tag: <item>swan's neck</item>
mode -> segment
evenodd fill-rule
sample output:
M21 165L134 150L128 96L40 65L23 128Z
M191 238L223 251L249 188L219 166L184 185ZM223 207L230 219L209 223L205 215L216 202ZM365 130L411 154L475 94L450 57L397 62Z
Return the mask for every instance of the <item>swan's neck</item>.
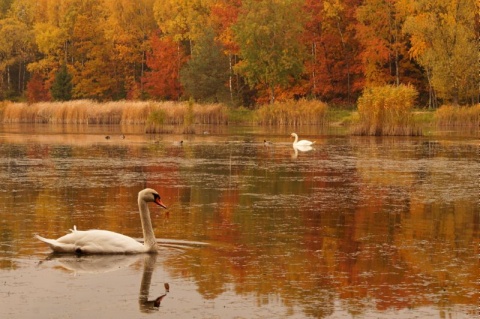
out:
M293 144L297 144L298 140L298 135L296 134L294 134L294 140Z
M144 239L144 245L147 252L152 252L156 251L156 241L151 221L150 214L147 204L144 200L140 199L139 198L138 203L140 212L140 216L142 227Z

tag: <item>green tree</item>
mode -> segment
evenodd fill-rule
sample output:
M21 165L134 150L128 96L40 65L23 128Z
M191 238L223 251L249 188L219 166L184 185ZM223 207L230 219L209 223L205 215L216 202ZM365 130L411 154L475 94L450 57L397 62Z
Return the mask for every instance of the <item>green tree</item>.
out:
M280 87L284 87L293 79L301 75L303 69L304 47L300 40L304 29L302 10L301 6L303 2L298 0L246 0L241 8L237 23L233 27L235 37L240 49L239 54L242 60L235 66L235 70L246 78L248 83L252 87L258 86L269 91L269 99L272 104L275 99L275 90Z
M72 81L72 77L69 73L66 65L64 63L56 74L50 90L52 98L57 101L66 101L72 99L72 87L73 89Z
M202 39L197 42L192 57L182 69L180 75L182 84L188 94L196 100L207 102L226 102L230 99L227 84L229 77L229 62L228 57L223 52L223 47L214 41L214 35L212 31L207 31Z

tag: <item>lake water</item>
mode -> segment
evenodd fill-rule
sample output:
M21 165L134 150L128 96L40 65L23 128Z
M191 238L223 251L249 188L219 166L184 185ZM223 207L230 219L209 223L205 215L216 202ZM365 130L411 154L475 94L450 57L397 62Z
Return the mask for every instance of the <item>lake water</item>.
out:
M10 125L0 127L0 318L96 318L100 313L102 318L297 318L470 318L480 316L480 156L479 137L474 135L432 134L426 137L352 137L337 133L318 133L315 128L298 129L300 137L317 141L313 149L305 152L293 150L289 128L219 127L199 127L194 135L180 135L173 129L170 134L146 135L141 127L82 127ZM150 206L155 233L160 245L158 256L52 256L48 247L34 238L34 234L57 239L75 226L79 229L107 229L137 238L142 236L137 204L137 193L146 186L156 189L169 209ZM159 308L151 300L164 295ZM264 145L265 138L274 144Z

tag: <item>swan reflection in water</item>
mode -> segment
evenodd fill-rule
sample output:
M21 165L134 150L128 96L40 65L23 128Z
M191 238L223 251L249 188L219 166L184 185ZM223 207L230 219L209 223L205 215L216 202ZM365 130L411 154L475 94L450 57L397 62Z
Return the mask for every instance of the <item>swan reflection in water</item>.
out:
M151 282L157 259L157 254L125 255L84 255L78 256L53 254L48 257L48 260L55 260L58 265L53 268L58 268L70 271L75 274L100 274L118 270L124 268L128 267L143 259L143 271L138 299L140 311L146 313L158 310L163 298L165 298L170 288L168 283L164 283L165 292L160 296L152 300L148 299Z
M299 152L307 152L313 150L313 147L309 145L294 145L293 147L294 151L294 155L293 153L292 158L297 158Z

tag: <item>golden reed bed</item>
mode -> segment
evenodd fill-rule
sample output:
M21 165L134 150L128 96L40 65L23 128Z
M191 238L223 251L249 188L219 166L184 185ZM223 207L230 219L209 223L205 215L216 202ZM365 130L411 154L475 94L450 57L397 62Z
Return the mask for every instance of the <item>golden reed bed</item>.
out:
M469 127L476 128L480 127L480 104L469 107L463 106L459 106L445 105L440 107L435 113L435 123L439 126Z
M101 103L89 100L75 100L64 102L43 102L31 104L23 103L0 102L0 120L4 123L38 123L61 124L157 124L183 124L187 121L202 124L224 124L227 120L226 107L220 104L210 104L202 105L193 103L141 101L121 101Z

